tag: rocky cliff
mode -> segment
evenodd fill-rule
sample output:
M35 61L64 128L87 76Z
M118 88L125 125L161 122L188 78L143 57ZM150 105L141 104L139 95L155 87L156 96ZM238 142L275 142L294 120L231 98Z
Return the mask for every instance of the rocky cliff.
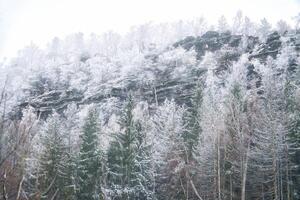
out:
M249 61L257 58L260 62L265 62L268 57L276 58L281 51L283 45L283 41L291 46L298 52L300 51L300 33L281 36L276 32L270 34L265 42L260 42L258 38L250 36L233 35L229 32L221 33L210 31L199 37L187 37L162 52L151 52L146 54L144 58L148 64L147 68L142 67L140 71L132 77L127 77L123 79L119 80L122 84L108 86L100 84L98 90L92 94L87 94L83 91L74 89L70 90L66 90L62 89L49 91L37 96L30 97L22 102L16 110L19 111L28 106L32 107L43 116L47 116L53 110L61 111L65 109L69 103L74 103L81 105L105 102L112 98L120 102L125 99L129 91L133 93L137 99L145 101L151 104L160 103L167 98L174 98L177 103L189 105L189 100L193 92L193 89L199 80L206 72L208 68L202 67L193 67L184 75L179 74L178 76L171 75L178 66L176 62L167 64L161 70L159 58L160 54L170 51L175 48L182 48L188 51L194 51L196 54L196 65L198 66L207 52L215 52L217 65L214 72L221 80L226 74L234 62L238 61L242 54L248 54ZM251 63L247 68L247 78L249 82L255 79L257 88L260 88L260 76ZM150 71L156 78L155 81L145 83L140 81L140 77L144 70ZM292 72L295 68L295 62L291 59L288 69Z

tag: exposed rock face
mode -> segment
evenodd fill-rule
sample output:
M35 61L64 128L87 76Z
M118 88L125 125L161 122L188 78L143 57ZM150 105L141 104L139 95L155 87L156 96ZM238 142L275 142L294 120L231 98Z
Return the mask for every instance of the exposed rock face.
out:
M257 94L263 94L263 90L260 90L260 88L262 84L262 78L259 73L255 71L255 66L254 68L253 64L249 64L247 67L247 80L248 84L247 87L248 91L250 89L257 89Z
M153 84L148 84L140 85L133 79L122 87L114 87L110 89L99 87L99 91L87 97L82 93L78 91L65 91L61 90L55 91L51 91L42 95L34 97L23 103L19 106L21 109L29 105L36 109L42 116L47 116L54 109L59 112L65 109L67 105L73 102L78 105L96 103L101 103L112 97L118 99L121 103L127 96L129 91L133 93L137 99L146 101L151 104L161 103L167 98L174 98L177 103L190 105L190 98L193 93L193 89L199 79L206 71L204 68L186 77L173 78L171 74L176 66L170 65L163 71L156 71L154 66L152 70L158 80ZM187 50L195 49L197 56L198 63L207 51L215 52L225 47L232 49L221 55L217 60L218 66L215 72L220 77L227 71L229 67L233 62L238 60L242 53L249 53L249 59L256 59L263 61L269 56L276 58L281 49L282 43L280 35L276 32L272 33L268 38L265 43L259 43L258 38L250 36L246 37L247 41L247 47L240 48L244 36L238 35L232 35L228 32L224 33L210 31L199 37L188 37L174 44L173 47L181 47ZM256 72L253 65L249 65L247 68L248 89L256 88L259 95L264 91L258 89L261 85L261 78L258 72ZM294 45L296 50L300 51L300 34L295 34L290 38L290 42ZM148 55L145 58L153 63L153 66L157 65L159 55ZM295 62L291 61L289 67L291 71L295 70L296 66Z
M208 31L208 32L201 36L197 37L188 37L174 44L174 48L180 46L186 49L187 50L191 50L189 49L194 48L197 53L197 59L201 59L202 55L203 57L207 51L215 52L215 51L219 50L226 45L230 47L237 47L239 46L242 39L242 35L233 35L232 36L230 32L227 32L219 34L218 32L212 31ZM249 51L253 50L253 49L258 42L258 38L256 37L249 36L248 38L247 36L248 41L248 45L247 50Z
M59 112L64 110L69 104L73 103L77 103L81 102L84 97L83 94L78 91L72 90L74 91L54 90L49 92L48 92L38 96L34 97L23 103L19 105L22 108L29 106L30 106L36 109L37 114L42 118L46 117L46 116L54 110L58 111ZM19 109L18 115L19 117L21 113Z
M251 58L254 58L265 59L269 56L276 58L276 57L279 52L281 48L281 45L282 43L280 39L280 34L279 36L278 32L273 32L275 33L270 34L268 38L267 39L266 43L264 43L260 44L257 51L252 55L251 54Z

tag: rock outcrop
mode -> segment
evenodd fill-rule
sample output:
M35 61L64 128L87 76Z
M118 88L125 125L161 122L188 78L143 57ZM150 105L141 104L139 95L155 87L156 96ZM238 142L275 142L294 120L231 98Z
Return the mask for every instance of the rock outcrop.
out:
M99 91L86 97L82 92L76 91L62 91L64 90L53 91L31 98L19 105L20 110L26 106L30 106L36 109L36 111L44 117L51 113L53 109L59 112L65 109L67 105L73 102L79 105L95 103L99 103L113 97L122 101L126 98L129 91L133 92L136 98L146 101L151 104L161 103L167 98L174 98L177 103L190 105L190 98L193 93L193 89L197 83L197 80L207 71L201 68L200 71L191 75L190 77L174 78L170 75L176 66L169 66L164 72L156 72L160 78L152 85L138 85L133 78L129 84L123 84L125 87L111 87L107 93L107 88L103 88L99 87ZM275 59L280 52L282 45L281 36L276 32L272 33L264 43L259 43L258 37L247 36L247 46L241 49L241 43L244 37L240 35L233 35L228 32L224 33L210 31L199 37L188 37L174 44L175 48L180 46L187 50L194 49L197 54L197 59L199 63L207 51L216 52L225 47L232 49L221 56L218 60L218 67L215 72L221 76L224 71L226 71L233 62L238 60L242 53L248 53L250 59L258 59L264 62L269 55ZM249 82L255 81L255 86L259 93L263 93L259 88L261 84L261 77L255 70L252 64L247 67L247 78ZM300 34L295 34L289 38L289 42L293 44L296 50L300 52ZM154 66L157 65L159 55L148 55L145 58L152 62ZM292 72L296 68L295 64L292 60L289 67ZM249 83L248 90L252 87Z

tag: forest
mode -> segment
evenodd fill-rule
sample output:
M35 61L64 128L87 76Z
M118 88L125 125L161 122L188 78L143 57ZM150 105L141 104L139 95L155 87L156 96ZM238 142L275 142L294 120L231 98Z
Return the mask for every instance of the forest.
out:
M274 26L264 18L257 24L239 11L230 23L223 15L215 26L208 24L204 18L160 24L148 23L134 27L125 35L109 32L100 35L75 33L64 38L54 38L44 49L32 44L19 51L16 57L0 62L0 200L300 200L300 14L295 27L282 20Z

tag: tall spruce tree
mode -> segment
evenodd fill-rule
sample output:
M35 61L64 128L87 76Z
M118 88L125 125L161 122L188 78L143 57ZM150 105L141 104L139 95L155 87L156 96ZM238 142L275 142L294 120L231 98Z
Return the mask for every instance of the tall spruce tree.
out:
M201 108L203 99L202 88L203 86L199 84L196 89L194 95L191 100L191 107L187 109L187 114L185 118L185 125L186 127L183 136L186 148L186 160L187 162L192 159L193 159L194 155L197 151L197 146L199 143L200 138L202 130L200 123L201 119Z
M247 134L247 129L246 116L244 102L241 85L235 83L229 93L228 98L226 103L227 113L227 117L225 121L226 127L226 133L228 140L226 144L225 151L225 157L222 162L224 167L221 171L224 183L226 183L223 192L225 197L232 199L240 199L242 192L242 181L246 172L243 171L247 169L247 159L249 149L248 145L249 141L249 137Z
M63 123L64 134L66 146L65 167L65 177L64 184L65 186L63 192L64 200L72 200L76 199L76 163L77 157L75 149L77 137L78 129L78 123L77 106L74 104L70 104L64 114L64 118L65 116Z
M290 145L289 155L289 159L290 163L288 163L291 169L289 173L290 173L290 177L291 181L288 183L290 188L289 194L288 194L291 199L296 199L300 198L300 188L299 190L300 178L299 176L300 172L300 144L300 102L299 104L300 95L299 82L287 82L285 94L287 99L287 111L289 115L288 132L287 139ZM300 72L298 76L300 78Z
M59 114L55 113L47 120L46 125L42 139L43 149L40 159L40 164L39 181L38 179L40 194L40 199L58 199L63 198L62 196L64 185L64 177L65 173L64 169L65 159L64 161L65 155L65 149L61 127L60 119Z
M98 121L99 121L98 117L98 113L95 108L89 109L89 111L83 127L83 132L80 136L81 142L77 171L78 178L77 185L77 198L81 200L87 200L102 199L102 194L100 185L101 181L101 174L102 176L101 165L102 165L101 160L102 155L98 147L98 140L99 128Z
M182 194L186 199L195 198L199 198L199 194L194 185L197 184L197 180L199 180L199 176L197 170L198 165L197 160L197 156L202 156L199 155L198 146L201 139L201 135L202 129L200 122L201 122L201 110L203 98L202 89L203 86L199 83L196 88L194 96L191 99L191 105L186 111L184 125L184 130L182 135L184 143L182 151L182 158L184 161L184 167L177 173L181 174L180 181L185 189Z
M152 159L151 151L152 147L149 143L149 141L146 141L147 136L145 135L147 134L145 130L144 129L142 122L138 121L137 121L135 126L137 130L137 148L136 150L137 152L135 164L135 169L137 177L137 182L138 184L136 188L136 199L154 199L153 185L154 177L153 167L153 163L151 163Z
M130 96L121 117L120 123L121 131L117 134L116 134L114 139L111 143L108 152L108 182L111 198L119 200L129 200L148 199L152 199L152 193L149 186L150 174L149 170L150 162L149 147L144 142L144 138L140 124L134 121L133 114L134 104L131 95Z
M166 100L162 105L158 107L152 120L153 124L153 129L155 138L153 142L154 147L153 149L156 162L155 164L156 170L156 190L158 199L184 199L185 197L184 193L185 187L182 187L182 177L184 175L185 161L182 156L185 154L183 137L182 137L184 130L183 114L185 113L185 109L183 107L176 105L174 100Z

